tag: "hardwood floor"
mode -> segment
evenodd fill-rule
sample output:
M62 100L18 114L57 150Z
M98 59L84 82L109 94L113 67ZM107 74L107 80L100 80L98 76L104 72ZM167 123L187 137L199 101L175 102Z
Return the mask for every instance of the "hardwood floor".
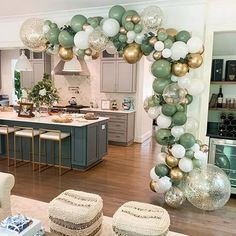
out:
M13 194L48 202L63 191L67 189L72 189L85 191L100 194L104 201L104 214L108 216L112 216L119 206L127 201L133 200L146 202L162 206L167 209L171 217L171 230L182 233L201 236L205 235L210 236L236 235L236 199L230 199L226 206L219 210L211 212L205 212L193 207L186 202L182 208L177 210L169 208L164 202L163 197L149 190L149 183L150 179L149 174L150 169L155 165L156 157L160 147L153 140L149 140L141 145L135 144L129 147L109 146L109 154L105 157L103 162L86 172L75 171L71 171L61 177L58 176L58 169L51 168L40 174L33 172L30 165L26 165L18 168L16 170L12 167L8 169L6 160L0 161L0 171L10 172L14 174L16 178L16 183L13 189Z

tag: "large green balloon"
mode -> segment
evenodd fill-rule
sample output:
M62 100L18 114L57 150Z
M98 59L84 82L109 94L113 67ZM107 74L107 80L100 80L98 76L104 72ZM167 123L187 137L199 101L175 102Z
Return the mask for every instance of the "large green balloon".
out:
M81 15L76 15L72 17L71 21L71 25L72 29L76 32L83 30L83 25L87 22L87 18L85 16Z
M167 176L169 173L169 169L167 165L163 164L158 164L157 166L156 164L155 171L155 172L157 176L162 177Z
M185 112L177 112L173 115L172 120L174 124L174 125L179 126L183 125L185 124L187 120L187 116L186 116Z
M111 18L116 19L121 25L122 21L122 16L123 16L125 12L125 8L119 5L116 5L112 7L109 11L109 18Z
M59 44L58 37L60 32L59 28L52 28L47 32L46 36L47 40L53 45Z
M152 85L154 92L159 93L157 94L162 94L166 86L171 83L171 80L170 79L156 78L155 78Z
M190 149L188 150L186 150L185 157L192 159L194 156L194 151Z
M126 22L126 17L129 16L140 15L136 12L138 11L133 10L129 10L125 12L122 17L122 25L124 26Z
M171 145L175 143L175 138L171 135L171 131L168 129L160 128L162 129L159 129L156 133L155 138L158 144L159 143L160 145L164 145L166 146Z
M163 104L162 107L162 113L167 116L172 116L176 113L177 109L175 105L169 104Z
M148 56L154 49L154 47L152 45L148 44L141 44L141 49L144 55Z
M176 41L182 41L186 43L187 43L187 42L191 37L190 33L187 31L184 30L179 32L178 33L176 36Z
M70 48L74 46L74 42L73 35L71 35L68 31L64 30L60 32L58 39L61 46L65 48Z
M159 59L161 60L158 60L153 63L151 67L151 71L154 76L160 78L168 78L170 76L171 70L171 63L164 59Z
M194 136L190 133L185 133L181 135L179 139L179 143L187 149L190 148L195 144L196 140Z

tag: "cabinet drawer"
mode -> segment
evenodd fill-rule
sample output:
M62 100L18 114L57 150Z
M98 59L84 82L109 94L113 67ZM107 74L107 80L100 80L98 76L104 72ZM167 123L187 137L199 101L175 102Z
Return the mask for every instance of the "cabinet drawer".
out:
M122 131L126 131L126 122L116 122L112 120L113 121L109 121L108 124L108 126L109 130Z
M123 114L119 113L120 114L116 113L101 112L100 111L100 115L105 117L109 117L111 121L112 120L114 119L115 120L127 120L127 114Z
M126 133L111 132L109 130L108 135L108 139L109 141L122 142L126 142Z

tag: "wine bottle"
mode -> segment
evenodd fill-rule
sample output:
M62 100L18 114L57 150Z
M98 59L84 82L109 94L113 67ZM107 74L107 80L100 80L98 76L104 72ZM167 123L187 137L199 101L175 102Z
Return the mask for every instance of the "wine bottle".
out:
M219 127L219 131L221 132L226 130L226 126L224 124L220 124Z
M217 96L217 106L218 108L222 108L223 106L223 99L222 86L220 86L218 95Z
M231 120L231 125L236 126L236 119L232 119L234 120Z
M234 115L231 113L228 114L228 118L231 122L234 118Z
M227 126L227 131L232 132L234 128L234 126L230 125Z
M226 119L226 114L225 113L221 113L220 116L221 121L222 120Z
M225 124L223 125L227 125L226 126L230 124L231 123L229 119L224 119L223 123Z

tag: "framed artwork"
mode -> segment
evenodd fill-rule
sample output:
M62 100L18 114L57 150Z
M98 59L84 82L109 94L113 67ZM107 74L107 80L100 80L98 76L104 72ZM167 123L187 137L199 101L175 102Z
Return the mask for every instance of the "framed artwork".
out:
M18 117L25 117L29 118L34 117L33 110L33 103L25 103L21 102L20 105L18 113Z
M101 109L106 110L110 110L111 106L111 101L109 100L102 100L101 103Z

